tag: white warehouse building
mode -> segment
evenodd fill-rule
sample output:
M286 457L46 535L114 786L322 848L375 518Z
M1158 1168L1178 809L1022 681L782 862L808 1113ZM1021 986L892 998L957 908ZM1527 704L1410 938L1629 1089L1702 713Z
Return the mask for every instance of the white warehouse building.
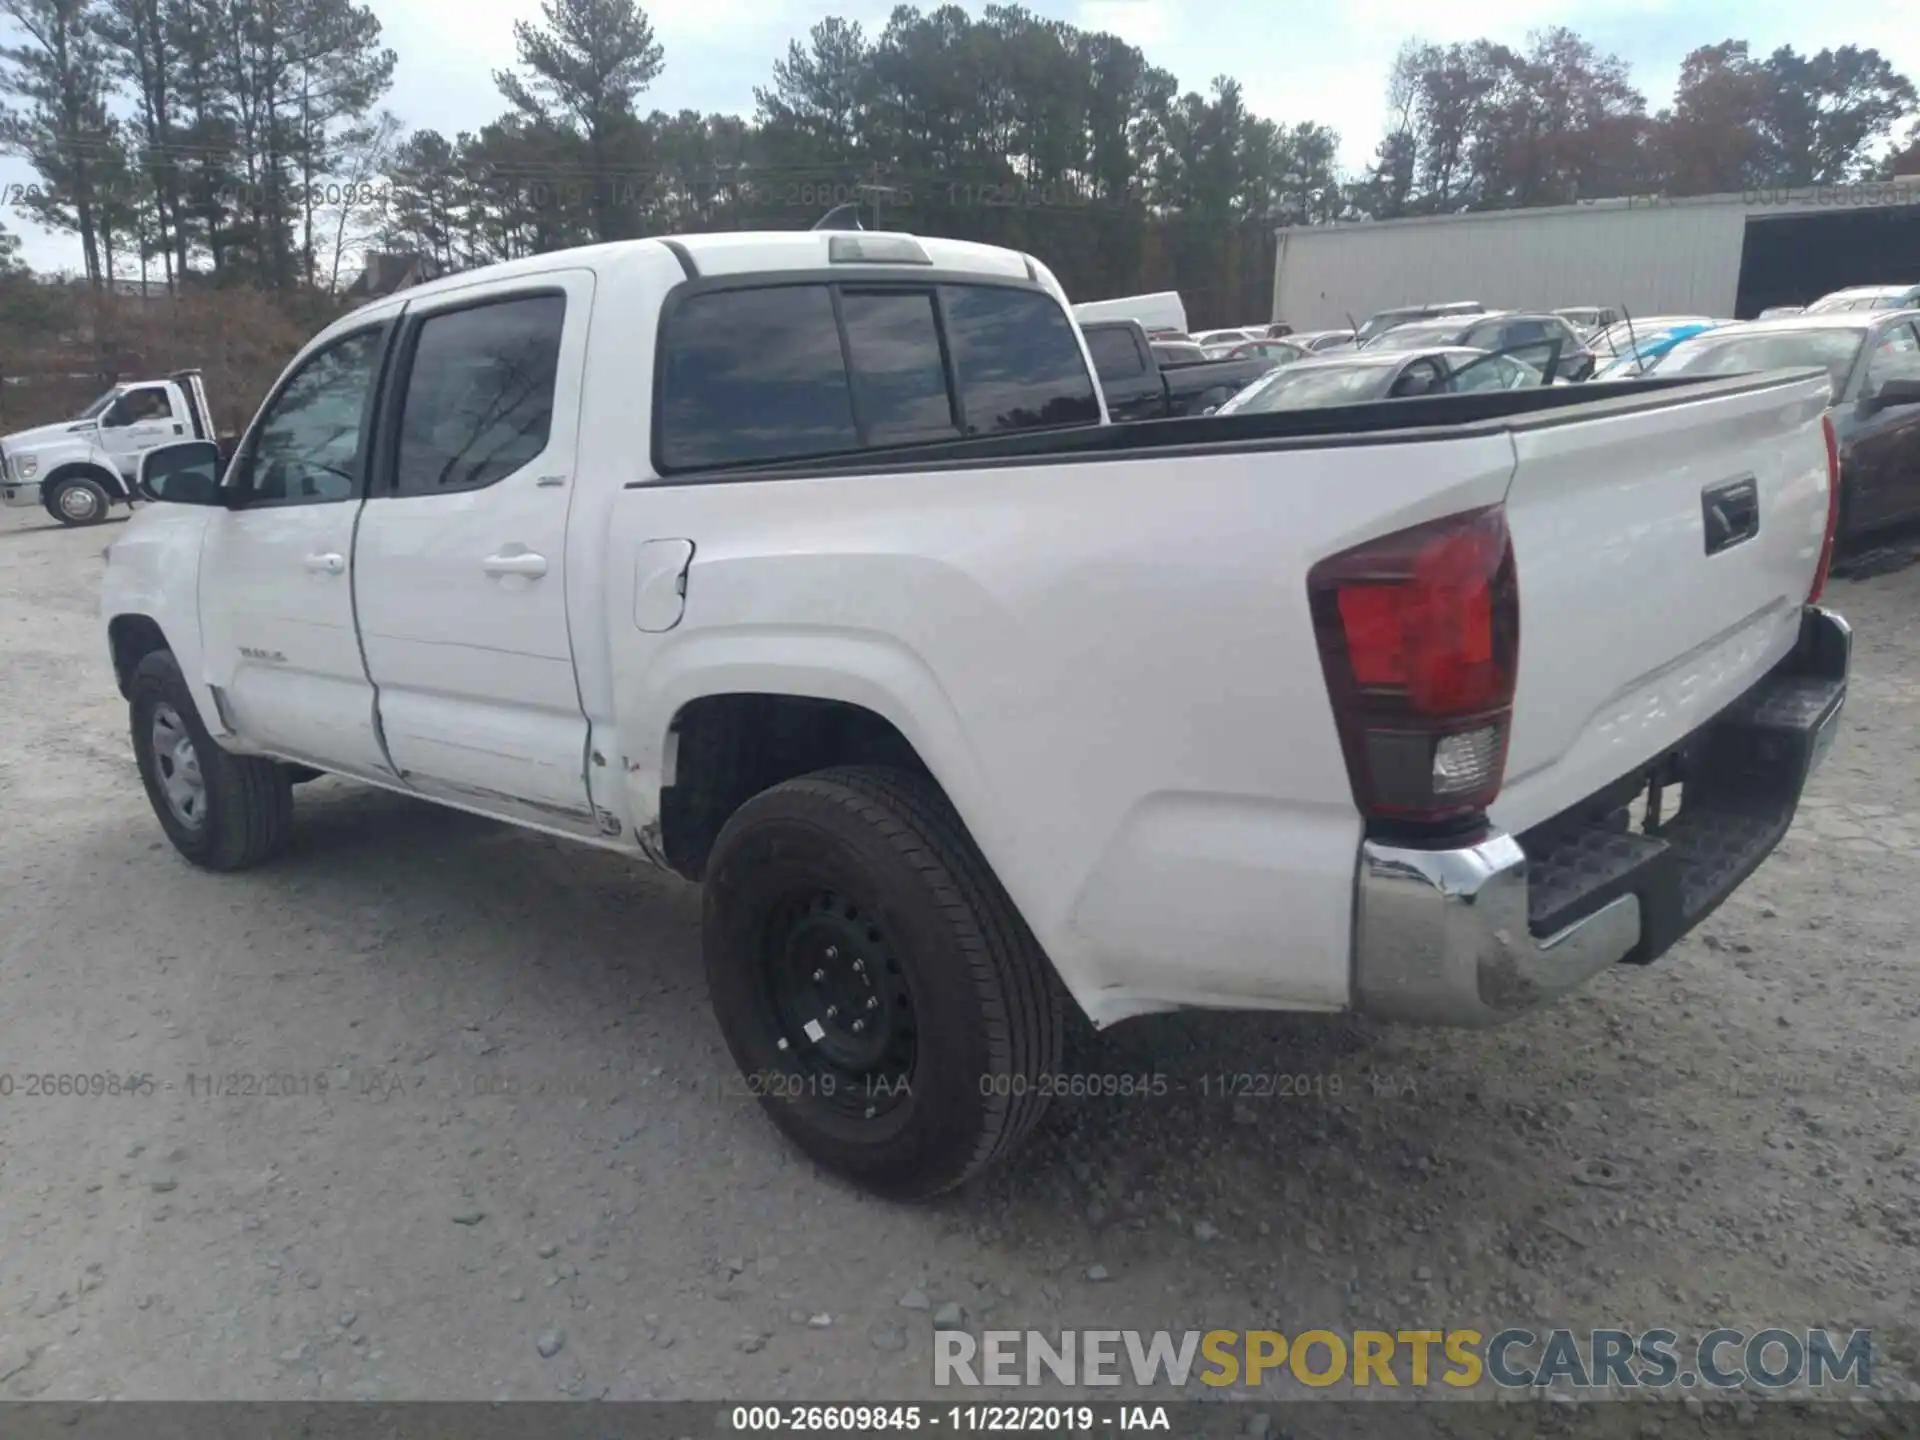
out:
M1801 304L1846 285L1920 283L1920 176L1886 182L1683 198L1633 197L1562 206L1277 229L1273 317L1301 330L1339 327L1387 307L1430 302L1476 301L1495 309L1548 310L1577 306L1607 306L1639 314L1699 314L1749 319L1770 305Z

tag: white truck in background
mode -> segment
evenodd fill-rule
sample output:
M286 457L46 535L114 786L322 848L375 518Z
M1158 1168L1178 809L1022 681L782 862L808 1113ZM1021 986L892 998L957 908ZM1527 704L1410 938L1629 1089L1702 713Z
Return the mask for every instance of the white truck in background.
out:
M1079 303L1071 307L1075 320L1081 324L1105 321L1136 321L1151 336L1164 333L1188 334L1188 322L1183 300L1177 292L1156 292L1150 294Z
M114 385L72 419L0 436L0 503L16 507L40 506L66 526L96 525L107 518L113 505L133 502L140 457L154 448L186 439L217 442L200 370L182 370L159 380Z
M272 858L289 838L294 783L324 771L617 852L704 882L705 966L720 1031L773 1120L818 1162L892 1197L938 1194L1009 1153L1055 1094L1118 1093L1141 1078L1062 1073L1067 1007L1100 1026L1171 1008L1362 1011L1401 1021L1483 1025L1524 1013L1620 962L1649 963L1715 908L1777 844L1834 732L1847 687L1849 631L1818 602L1832 546L1837 474L1823 372L1443 395L1285 413L1112 423L1056 279L1029 255L944 239L805 232L652 238L528 258L409 289L336 321L293 360L225 467L205 442L151 451L142 484L154 495L108 552L101 616L143 783L164 833L197 866L234 871Z

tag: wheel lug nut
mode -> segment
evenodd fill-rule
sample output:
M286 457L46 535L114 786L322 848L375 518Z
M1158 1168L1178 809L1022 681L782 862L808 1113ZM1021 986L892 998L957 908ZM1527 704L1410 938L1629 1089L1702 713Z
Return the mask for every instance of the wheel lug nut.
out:
M822 969L816 968L812 973L812 980L817 983L825 982L826 972Z
M856 958L852 963L853 970L858 973L864 973L864 961Z
M877 1009L879 1005L879 997L871 996L867 999L866 1008L870 1010Z
M829 945L825 951L826 957L830 960L838 958L838 951L837 946Z
M856 1018L851 1025L852 1031L857 1034L863 1032L865 1028L865 1021Z
M826 1010L826 1014L829 1019L837 1018L838 1010L837 1006L829 1005Z

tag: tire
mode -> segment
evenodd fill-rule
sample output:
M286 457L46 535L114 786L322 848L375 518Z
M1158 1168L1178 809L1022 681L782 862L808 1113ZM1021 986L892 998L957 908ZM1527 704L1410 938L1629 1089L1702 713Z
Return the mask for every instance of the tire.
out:
M261 864L283 850L291 831L292 798L288 768L271 760L233 755L219 747L201 723L191 694L172 652L161 650L147 655L136 668L130 686L130 726L137 764L152 807L174 847L193 864L212 871L238 871ZM174 785L175 778L198 768L197 801L192 801L193 784Z
M72 527L95 525L107 519L112 503L112 496L101 482L89 476L70 476L57 482L44 498L44 506L52 516L63 524Z
M1046 1109L1041 1080L1057 1071L1062 1045L1062 1002L1050 965L943 795L907 771L849 766L809 774L765 790L739 808L720 831L708 866L704 903L704 953L712 1002L727 1044L751 1092L797 1146L824 1167L888 1198L914 1201L947 1192L1012 1153ZM884 1027L857 1038L860 1022L833 1017L829 1004Z

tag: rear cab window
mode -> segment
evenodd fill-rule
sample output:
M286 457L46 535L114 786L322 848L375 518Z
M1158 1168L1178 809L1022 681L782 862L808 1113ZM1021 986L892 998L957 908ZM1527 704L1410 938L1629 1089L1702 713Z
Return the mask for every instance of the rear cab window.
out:
M1085 331L1087 345L1099 377L1103 381L1121 380L1145 374L1146 366L1132 332L1124 327L1107 328L1102 327Z
M670 301L661 324L654 463L661 474L851 454L867 448L1031 428L1098 423L1101 405L1077 337L1060 305L1042 289L984 283L910 283L857 280L782 283L770 277L763 282L694 291Z

